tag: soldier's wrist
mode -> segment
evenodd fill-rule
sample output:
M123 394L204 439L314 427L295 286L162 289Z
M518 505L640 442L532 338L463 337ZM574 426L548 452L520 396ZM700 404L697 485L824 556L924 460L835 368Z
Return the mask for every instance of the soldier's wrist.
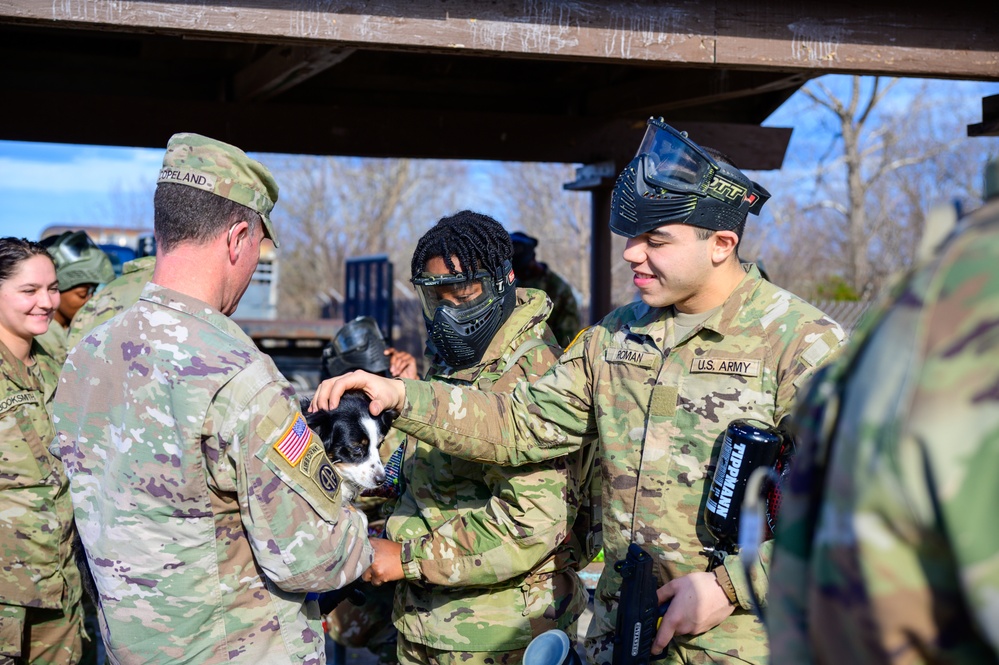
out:
M422 573L418 562L413 551L413 541L410 540L402 542L401 559L402 568L405 579L411 581L420 581L422 578Z
M734 584L727 570L723 564L714 569L715 579L727 597L730 603L738 607L739 603Z

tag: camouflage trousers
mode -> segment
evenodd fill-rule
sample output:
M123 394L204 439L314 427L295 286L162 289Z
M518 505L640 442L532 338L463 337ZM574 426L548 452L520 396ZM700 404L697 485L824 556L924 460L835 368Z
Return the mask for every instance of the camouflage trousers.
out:
M0 605L0 665L76 665L81 659L83 648L83 615L80 605L76 604L66 609L45 609L6 605Z
M398 655L400 665L518 665L522 662L525 649L519 649L497 652L476 652L439 650L419 643L410 641L400 634L398 638Z
M726 653L696 648L678 644L674 641L669 644L666 656L655 662L667 665L729 665L766 662L765 645L754 645L752 650L757 657L752 660L741 659L738 654ZM587 663L591 665L611 665L613 656L613 633L597 636L587 636L584 641ZM763 653L757 653L762 647Z

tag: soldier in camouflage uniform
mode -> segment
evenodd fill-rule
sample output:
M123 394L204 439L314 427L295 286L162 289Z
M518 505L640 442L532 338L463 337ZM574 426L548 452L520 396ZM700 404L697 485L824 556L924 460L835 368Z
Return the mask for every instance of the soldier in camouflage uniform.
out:
M38 340L61 365L65 360L69 348L68 331L71 323L81 309L92 297L97 287L113 280L115 276L113 267L109 258L83 231L69 232L43 239L40 244L46 247L55 262L60 291L60 305L48 330Z
M144 256L125 263L122 267L122 275L114 279L87 301L83 305L72 318L67 334L67 351L80 341L84 335L101 323L112 318L138 301L143 288L152 276L155 263L155 256ZM81 664L90 665L102 662L104 657L103 644L99 644L100 632L94 601L89 594L84 594L83 603L85 629L92 640L86 644Z
M82 650L81 578L72 557L73 511L67 490L68 482L61 463L47 449L54 435L50 412L60 366L34 338L46 330L60 302L54 263L42 245L14 238L1 238L0 243L0 397L0 579L0 665L42 664L62 665L78 663Z
M533 385L521 384L509 396L405 381L392 381L356 374L320 385L316 401L321 407L336 401L343 388L364 387L373 398L373 408L402 408L396 426L452 455L484 462L518 464L553 459L597 439L600 449L604 549L608 561L622 560L630 543L641 544L656 560L660 603L672 599L652 651L658 653L669 644L668 663L766 663L768 652L765 632L751 611L750 583L760 597L766 595L769 548L765 547L748 580L735 555L708 573L705 548L715 545L704 524L704 503L726 427L735 418L753 418L775 426L788 412L798 387L842 344L842 328L807 303L762 279L755 267L740 264L736 251L748 212L756 212L769 195L734 167L700 148L660 120L653 120L637 157L619 177L612 200L612 230L629 238L623 258L631 264L642 302L621 307L581 334L550 371ZM591 662L610 663L620 577L609 565L597 585L594 616L587 633L587 652Z
M408 437L402 470L403 493L387 518L386 533L390 541L374 540L375 562L365 576L376 584L399 579L393 618L399 631L399 657L401 664L518 664L531 638L550 629L563 629L575 639L575 624L589 597L574 569L589 563L572 534L581 487L588 481L588 465L580 452L545 463L506 468L458 460L414 438ZM412 262L413 279L423 303L432 363L425 380L447 391L470 385L493 394L510 392L515 385L536 379L554 363L560 350L545 322L551 307L541 291L514 289L509 235L494 219L468 211L444 218L419 240Z
M305 595L340 587L356 579L372 560L363 515L342 504L338 476L317 436L306 426L293 390L273 364L229 318L251 280L265 235L276 241L269 216L278 188L267 169L233 146L193 134L176 134L169 141L155 196L155 230L158 244L155 272L136 305L87 334L71 351L63 370L54 410L57 447L68 474L77 523L99 594L101 630L112 663L322 663L326 658L319 606Z
M768 621L775 663L938 664L963 665L999 663L999 535L994 526L999 497L999 261L999 189L995 199L959 223L958 230L929 262L918 269L854 337L844 357L814 380L794 418L801 435L776 539Z
M538 243L537 239L522 232L518 231L511 234L514 250L512 260L518 287L536 289L545 292L552 302L552 312L547 322L560 345L564 348L572 341L581 328L579 308L571 286L544 263L536 260L535 251Z
M122 275L111 281L82 306L72 319L67 335L68 341L67 350L79 342L85 334L101 323L112 318L138 301L143 288L152 276L155 265L155 256L145 256L125 263L122 268Z

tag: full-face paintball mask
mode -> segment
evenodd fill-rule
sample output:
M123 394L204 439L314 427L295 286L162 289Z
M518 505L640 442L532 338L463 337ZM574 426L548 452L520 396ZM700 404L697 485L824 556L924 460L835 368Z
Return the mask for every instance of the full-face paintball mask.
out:
M669 223L681 223L714 230L736 230L749 213L757 214L771 195L735 167L718 161L682 133L667 125L662 118L649 118L646 133L635 157L618 177L612 194L610 227L616 234L632 238Z
M412 279L421 301L431 349L440 356L447 365L456 369L470 367L480 360L496 332L514 310L516 303L515 278L510 261L505 261L494 271L480 270L471 275L463 274L441 274L422 273Z
M356 369L360 369L376 374L387 375L390 365L390 360L385 354L386 344L376 321L372 317L360 316L342 326L327 346L323 349L322 360L327 377L337 376Z
M115 276L113 266L107 254L98 247L84 231L67 231L60 235L43 239L41 243L46 249L54 261L60 290L64 292L82 284L104 284L113 280Z

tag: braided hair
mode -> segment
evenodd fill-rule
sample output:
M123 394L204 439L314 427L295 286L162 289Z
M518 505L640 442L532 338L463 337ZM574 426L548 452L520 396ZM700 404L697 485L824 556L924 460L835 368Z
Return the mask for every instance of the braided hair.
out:
M466 278L471 279L477 270L483 269L493 273L506 261L512 259L513 249L509 234L498 221L488 216L467 209L442 219L419 239L411 261L412 276L416 276L425 271L428 260L441 256L450 271L457 274L452 257L457 257Z

